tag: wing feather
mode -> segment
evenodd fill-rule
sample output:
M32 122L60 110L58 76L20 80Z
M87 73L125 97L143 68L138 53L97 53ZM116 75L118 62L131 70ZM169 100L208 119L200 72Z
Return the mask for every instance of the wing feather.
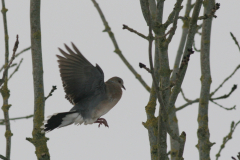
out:
M68 52L68 53L59 48L59 50L62 54L62 56L58 55L57 54L60 71L60 75L63 83L64 90L66 94L66 99L67 99L72 103L76 103L83 99L93 95L99 92L105 91L104 74L100 66L96 65L96 67L93 66L81 53L73 43L72 44L73 50L71 50L65 43L65 47Z

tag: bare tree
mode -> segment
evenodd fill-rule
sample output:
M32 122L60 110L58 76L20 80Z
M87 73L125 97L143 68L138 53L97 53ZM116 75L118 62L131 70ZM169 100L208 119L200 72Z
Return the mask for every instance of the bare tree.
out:
M185 12L185 16L180 16L183 0L177 0L167 20L163 23L163 13L165 0L139 0L143 16L148 27L148 34L147 36L124 24L123 29L127 30L148 41L148 53L150 67L140 62L139 67L145 69L152 77L152 84L150 88L142 77L133 67L123 54L109 25L101 9L96 0L92 0L103 22L105 29L113 43L115 49L114 51L120 58L146 90L149 94L149 100L145 108L146 110L147 121L142 124L147 129L150 145L151 160L168 160L170 155L171 160L183 160L183 155L186 138L187 136L185 132L179 133L179 127L176 112L181 110L194 103L199 103L198 122L198 132L197 130L198 142L197 146L199 153L199 159L210 159L210 152L211 148L215 143L210 142L210 134L208 126L208 111L209 101L227 110L235 109L236 106L229 108L224 107L215 101L228 98L237 88L237 85L233 85L232 89L228 94L218 97L212 98L215 94L236 72L240 68L239 64L230 76L228 76L214 91L210 92L211 90L210 54L211 31L212 19L217 17L216 12L220 6L215 0L196 0L194 4L191 0L187 0ZM22 62L22 60L18 64L12 64L14 58L23 52L15 55L18 43L18 38L15 44L13 51L13 55L10 61L8 59L9 52L8 45L8 39L6 15L7 10L5 6L4 0L2 0L2 10L4 23L5 39L5 65L1 68L4 69L3 77L0 81L0 86L4 84L1 89L2 96L4 100L3 106L4 118L0 120L0 124L6 125L6 156L0 155L1 159L10 159L11 147L11 139L10 120L24 119L33 117L33 130L32 134L33 138L25 138L35 146L37 159L50 159L50 154L47 145L47 138L41 132L40 127L44 118L44 114L45 100L50 97L56 88L54 85L47 98L44 95L43 70L42 57L41 34L40 11L40 0L30 0L31 43L34 89L34 114L26 116L13 118L9 118L8 111L10 107L8 100L10 95L7 85L9 80L18 69ZM190 57L194 52L192 48L197 52L201 52L201 88L200 97L193 100L188 99L183 92L182 85L190 61ZM173 70L170 70L168 53L170 44L177 28L178 21L183 20L182 34L175 60ZM223 142L216 156L216 160L220 157L220 153L231 138L234 131L240 122L232 122L228 135L223 138ZM199 50L195 48L194 36L201 31L201 47ZM174 106L179 93L181 93L186 103L178 107ZM171 150L167 152L167 135L170 135L170 142ZM15 70L8 78L8 69L12 66L16 66ZM239 44L235 36L231 33L232 38L240 50ZM157 116L155 116L157 102L160 104ZM199 16L202 5L204 9L204 16ZM154 55L152 55L153 42L155 48ZM199 20L203 24L196 25Z
M209 141L208 118L208 102L210 101L227 110L231 110L235 108L235 106L231 108L225 108L214 101L217 100L229 97L236 88L235 84L230 93L221 97L213 98L212 97L218 89L211 93L210 92L211 77L210 70L210 62L209 58L210 52L211 25L213 16L216 18L215 12L219 9L220 5L213 0L206 1L198 0L194 3L190 0L187 1L186 8L184 16L180 16L179 13L182 8L182 0L177 0L173 9L165 23L163 21L164 0L140 0L141 7L143 16L149 28L149 35L147 36L131 28L124 24L123 28L149 41L149 53L150 68L146 67L143 63L139 64L140 68L143 68L151 74L153 78L149 101L146 107L147 121L143 125L148 131L150 145L151 157L152 160L158 159L161 160L167 160L170 153L172 160L184 159L182 158L186 136L184 131L179 137L179 129L176 114L176 112L194 103L199 103L199 111L198 120L199 124L198 135L199 141L197 146L199 150L199 155L200 159L210 159L210 152L211 146L215 144ZM201 51L202 87L200 97L194 100L190 100L186 98L181 88L182 83L187 69L190 56L194 52L191 47L194 47L196 51ZM184 20L182 36L176 56L174 67L172 72L170 71L168 55L168 47L174 35L177 28L177 23L179 19ZM105 27L105 31L108 33L115 47L115 51L120 50L116 42L116 40L99 6L95 0L91 0L99 13ZM201 49L197 50L194 43L194 35L202 28L201 38L202 36ZM180 91L187 103L177 108L175 106L176 100ZM167 132L170 136L171 144L171 151L167 152ZM154 67L152 60L152 41L155 41ZM160 106L158 117L154 116L156 108L156 102L158 100ZM202 4L204 5L204 16L199 16ZM197 25L198 20L203 20L203 25ZM238 70L238 66L230 76L230 77ZM132 72L132 67L125 63ZM192 16L190 18L190 13L193 8ZM168 31L167 29L171 24L172 26ZM228 80L228 77L220 86ZM155 35L152 35L152 29ZM146 84L142 86L146 88Z
M6 138L6 155L4 156L0 155L0 158L5 159L10 159L11 151L11 138L13 135L13 133L11 131L9 113L9 108L13 105L9 104L10 91L8 87L8 82L13 75L17 72L23 60L23 57L21 60L19 63L20 64L12 64L15 57L28 50L29 49L26 49L23 51L17 54L16 53L16 52L18 48L19 41L18 39L18 35L17 35L15 44L14 44L12 57L11 58L9 62L9 40L8 31L7 18L6 14L8 10L5 6L5 2L6 1L2 0L2 10L1 10L3 17L4 30L5 50L5 63L0 70L0 72L3 70L2 78L0 80L0 90L3 100L3 104L2 108L4 115L4 119L2 119L0 120L0 124L4 124L6 128L5 136ZM10 67L15 67L15 70L10 74L12 75L8 76L8 71Z

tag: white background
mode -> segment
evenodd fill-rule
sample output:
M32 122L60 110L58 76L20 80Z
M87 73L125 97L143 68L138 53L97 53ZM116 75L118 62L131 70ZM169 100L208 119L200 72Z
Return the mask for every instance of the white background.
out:
M52 160L60 160L64 159L75 160L79 159L86 160L111 160L150 159L150 151L147 131L141 124L146 121L145 107L148 101L149 95L128 69L114 52L114 48L108 34L102 31L104 27L100 18L91 1L81 0L65 1L53 0L41 2L41 24L45 95L49 93L53 85L57 85L57 89L46 102L45 109L45 117L57 112L64 112L70 110L72 106L64 97L65 96L60 79L56 55L59 54L57 47L63 48L63 43L74 42L88 60L93 64L98 63L104 71L105 80L117 75L123 79L127 90L123 92L122 98L115 108L102 117L106 118L110 127L106 128L102 126L98 129L97 124L85 126L70 126L52 131L45 136L51 138L47 143ZM148 65L147 49L148 45L147 41L121 28L123 23L147 35L148 29L141 12L139 1L127 0L115 1L111 0L99 1L99 4L103 11L108 22L114 33L120 48L124 55L147 83L151 86L151 79L150 75L138 67L139 61ZM240 61L240 53L229 33L231 30L240 42L240 38L239 0L219 0L220 8L216 14L218 18L213 20L211 44L211 68L212 80L211 91L215 90L224 79L231 74ZM33 114L33 86L31 52L29 51L21 56L24 60L19 70L9 82L9 87L11 91L9 102L12 106L9 111L11 118ZM211 158L215 160L215 155L218 151L224 137L229 133L231 121L240 121L240 115L240 89L237 89L230 98L217 101L226 107L237 105L237 110L227 111L211 103L209 107L209 119L210 141L216 143L211 150ZM30 23L29 16L30 1L19 0L6 2L10 52L10 57L17 33L20 41L18 52L30 45ZM11 129L13 133L12 141L11 160L29 160L36 159L34 146L24 139L31 136L33 124L31 119L25 120L11 121ZM185 160L198 159L198 151L195 146L198 140L196 134L198 126L197 119L198 105L197 103L177 112L180 132L185 131L187 135L184 153ZM196 52L191 57L186 75L182 87L188 99L194 99L200 96L200 54ZM222 151L220 159L227 160L236 155L240 150L240 125L233 134L233 139L227 143L226 148ZM181 34L182 22L179 20L177 31L169 47L170 66L172 69ZM240 75L239 70L219 91L214 97L229 93L234 83L239 85ZM2 20L0 20L0 64L4 64L4 34ZM0 125L0 154L5 155L5 127ZM175 1L169 0L165 2L164 21L172 10ZM185 103L180 94L175 106L177 107ZM196 35L196 47L200 47L200 37ZM184 16L185 6L179 15ZM14 62L19 62L21 58L17 58ZM1 110L0 119L4 117Z

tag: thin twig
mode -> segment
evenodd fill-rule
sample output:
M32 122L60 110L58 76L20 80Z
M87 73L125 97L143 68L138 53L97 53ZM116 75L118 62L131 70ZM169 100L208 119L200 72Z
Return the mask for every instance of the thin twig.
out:
M23 58L22 58L19 63L18 65L13 72L9 77L8 79L9 81L12 77L18 70L23 60Z
M230 157L234 160L238 160L234 157Z
M183 97L186 102L190 102L193 101L185 97L185 95L181 87L181 90L180 90Z
M229 93L219 97L213 98L211 98L211 100L215 100L228 98L237 88L237 87L236 83L235 86L234 84L230 92Z
M58 88L56 86L52 86L52 88L50 92L46 98L45 96L45 102L51 95L52 97L52 93Z
M33 117L33 115L30 115L22 117L11 118L8 120L13 120L26 119ZM4 119L0 119L0 125L4 125L5 120Z
M236 105L232 106L234 107L228 108L227 108L221 105L214 101L210 99L211 102L220 107L226 110L233 110L234 109L235 110L236 109Z
M235 124L234 120L231 124L230 131L227 136L226 135L223 139L223 142L221 146L220 147L219 151L216 155L216 160L218 160L218 159L220 156L221 151L223 150L227 142L231 139L232 139L232 137L233 133L240 122L239 120L236 124Z
M13 63L9 68L9 69L17 65L17 63ZM4 65L0 68L0 72L3 70L5 65ZM15 57L16 59L16 56Z
M198 97L197 99L191 101L177 108L176 107L176 111L178 111L194 103L200 102L199 101Z
M10 61L9 62L5 69L3 73L2 79L0 79L0 86L3 84L7 75L8 74L6 74L13 61L15 58L15 54L18 47L19 42L18 39L18 35L16 36L16 40L13 50L13 54Z
M108 32L109 36L111 39L115 48L115 51L114 51L121 59L124 63L139 81L148 92L150 92L150 88L147 84L136 71L132 66L127 60L124 56L119 48L116 40L114 35L109 26L107 21L106 20L104 15L103 14L103 13L98 4L95 0L92 0L92 1L98 12L102 20L105 27L105 32Z
M239 151L237 156L238 160L239 160L240 160L240 153ZM234 160L237 160L236 158L232 156L231 158Z
M133 29L124 24L123 25L123 29L127 29L128 31L132 32L145 39L148 40L148 37L144 35L141 33L140 33Z
M238 42L236 38L231 31L230 34L232 38L237 46L240 52L240 47Z
M0 72L4 69L4 65L0 68Z
M191 100L185 104L180 106L181 107L177 107L176 110L177 111L178 111L185 108L186 107L194 103L198 103L199 102L199 98L198 98L194 100ZM226 110L231 110L236 109L236 106L234 106L230 108L228 108L224 107L211 99L209 99L211 102L222 108Z
M9 68L11 68L17 65L17 63L13 63Z
M15 55L15 58L22 54L23 53L31 49L31 45L30 47L28 47L24 49Z
M225 79L224 80L219 86L219 87L214 90L210 95L211 98L221 87L222 87L224 83L230 79L240 67L240 63L235 69L232 74Z
M193 47L196 52L201 52L201 49L197 49L195 45L195 40L193 43Z

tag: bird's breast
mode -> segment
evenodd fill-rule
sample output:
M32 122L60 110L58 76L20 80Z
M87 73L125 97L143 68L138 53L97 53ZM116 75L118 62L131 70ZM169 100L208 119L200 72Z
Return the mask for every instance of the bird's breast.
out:
M116 105L119 100L120 99L112 98L107 99L109 100L104 101L97 106L96 109L95 116L93 116L98 118L104 115Z

